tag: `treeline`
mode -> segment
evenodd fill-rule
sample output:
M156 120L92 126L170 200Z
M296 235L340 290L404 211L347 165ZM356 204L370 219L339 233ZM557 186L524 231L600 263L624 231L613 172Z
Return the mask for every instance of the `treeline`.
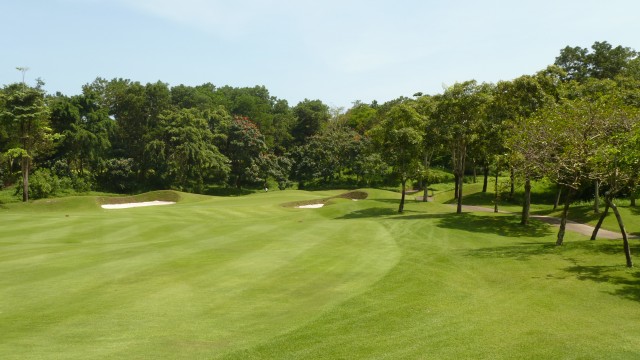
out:
M410 98L402 97L383 104L355 102L350 109L332 109L319 100L304 100L294 106L270 94L263 85L251 88L217 87L211 84L171 87L161 82L144 84L126 79L98 79L84 86L80 95L44 94L41 83L33 87L20 83L5 85L0 92L1 125L0 130L1 176L4 186L16 186L25 199L46 196L61 188L131 192L168 188L204 193L212 186L260 188L274 184L284 189L295 182L301 187L309 186L402 184L403 190L411 180L426 189L433 180L433 166L448 168L454 175L460 212L464 175L477 169L484 175L484 192L488 189L489 177L505 172L511 175L511 194L518 179L523 182L527 200L533 179L552 179L565 194L566 203L595 188L605 195L605 209L614 208L613 199L621 195L635 197L640 156L638 152L638 110L640 106L640 60L635 50L598 41L591 48L565 47L552 65L536 73L493 84L470 81L455 84L434 95L416 94ZM523 223L528 222L528 202L524 202Z

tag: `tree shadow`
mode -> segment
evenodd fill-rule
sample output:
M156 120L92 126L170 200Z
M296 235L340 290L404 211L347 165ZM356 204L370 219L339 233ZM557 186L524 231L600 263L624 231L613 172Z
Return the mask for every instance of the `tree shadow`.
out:
M635 271L627 276L623 276L626 269L621 266L587 266L575 265L563 270L569 273L575 275L578 280L585 281L591 281L599 283L608 283L621 287L609 293L632 301L640 302L640 271Z
M463 205L485 206L489 207L493 207L494 203L495 194L487 192L487 193L478 192L470 194L463 196L462 201ZM506 197L509 193L501 193L500 204L507 204L512 205L517 203L509 201ZM457 203L457 199L451 199L444 202L447 204L453 204Z
M617 255L624 256L623 249L623 244L622 239L597 239L599 240L572 243L572 248L580 250L590 254L596 254ZM631 243L631 253L633 254L640 250L640 247L635 244Z
M398 215L398 211L391 208L383 207L372 207L354 211L353 211L336 218L337 219L359 219L366 218L387 217L395 215Z
M476 249L468 251L467 256L478 258L510 258L522 261L526 261L535 256L539 256L552 253L557 249L557 245L550 243L522 243L512 245L486 248Z
M204 195L215 196L225 197L242 196L251 194L257 192L254 190L242 189L226 187L212 187L214 186L206 188L203 192Z
M437 225L439 227L466 231L475 233L479 232L493 234L506 237L543 237L548 236L554 233L552 228L548 225L542 222L534 220L530 221L529 225L521 225L519 217L508 215L480 215L472 213L464 213L460 214L452 214L441 219Z
M415 211L405 209L403 213L398 213L397 208L381 207L373 207L365 209L356 210L335 218L336 219L351 219L374 218L380 218L396 220L403 220L424 219L440 217L448 215L449 214L431 214Z
M370 201L371 201L388 204L394 204L399 205L400 203L400 199L370 199ZM404 202L408 202L406 198Z

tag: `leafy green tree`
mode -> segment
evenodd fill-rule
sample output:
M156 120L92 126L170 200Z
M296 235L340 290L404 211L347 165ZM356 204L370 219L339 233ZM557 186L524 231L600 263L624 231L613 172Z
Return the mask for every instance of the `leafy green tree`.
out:
M616 115L621 111L620 102L610 95L598 96L585 90L582 96L572 100L567 99L556 105L546 107L535 113L528 122L530 127L530 134L535 137L525 140L526 134L523 134L522 141L530 141L537 144L537 152L547 154L534 159L540 159L539 165L543 170L546 176L564 187L568 190L563 208L560 227L556 244L562 246L566 227L566 222L572 197L586 182L590 182L594 177L593 159L597 157L601 150L611 138L612 129L616 128L620 118ZM604 177L596 177L605 182Z
M543 72L534 76L522 76L508 82L499 82L496 88L495 98L490 108L491 115L494 120L492 129L495 137L503 140L494 142L494 146L491 150L491 155L499 155L509 149L512 169L524 180L524 197L521 224L528 224L531 200L531 181L543 175L539 166L540 160L533 160L546 154L536 149L536 144L532 142L536 134L529 132L537 127L528 125L531 115L545 106L554 103L555 99L553 95L546 92L545 82L550 81Z
M206 83L201 85L193 87L192 86L180 85L175 86L170 89L171 101L172 106L181 109L196 109L201 111L205 111L219 106L215 101L215 93L216 87L210 83Z
M589 158L590 178L594 179L607 188L605 195L605 210L601 215L590 239L594 240L600 227L610 208L613 210L620 229L623 240L623 245L627 266L632 267L632 263L628 238L622 217L615 203L616 196L626 189L630 180L636 177L640 153L638 145L640 144L640 110L625 105L622 100L615 93L605 95L597 101L597 115L603 118L603 124L594 155Z
M229 159L225 157L213 143L213 135L206 120L197 110L182 109L184 110L166 111L159 117L159 136L147 144L147 151L154 164L166 163L166 168L157 169L170 186L189 191L202 192L205 182L220 182L225 181L229 172Z
M423 119L423 162L423 188L424 186L423 202L428 202L428 193L431 164L434 157L442 153L444 149L444 145L445 141L443 133L435 120L435 115L438 104L436 98L428 95L421 95L415 102L414 106Z
M413 107L405 103L401 103L393 106L387 114L386 118L381 121L372 131L372 135L378 146L379 150L387 163L392 167L392 171L399 177L402 188L402 194L398 212L402 213L404 209L406 190L406 184L408 179L419 174L421 165L421 160L420 156L423 151L423 141L424 119Z
M294 172L297 179L301 182L311 180L322 179L325 184L329 184L336 180L342 180L344 174L355 173L356 163L357 159L362 148L362 136L354 131L345 126L338 124L332 124L316 134L310 137L304 145L297 147L294 152L293 156L295 160Z
M249 185L265 181L260 176L260 168L257 163L258 159L267 152L267 147L264 137L256 124L246 117L235 117L232 122L229 130L226 145L223 149L223 153L230 159L231 165L231 185L240 188L245 185Z
M19 153L21 160L22 186L22 198L25 203L29 198L29 175L34 156L50 148L53 142L53 138L49 122L49 111L45 104L44 93L39 83L37 87L30 87L23 83L16 83L4 87L0 93L1 101L3 107L0 117L7 132L9 152L12 158Z
M491 100L491 94L488 85L484 84L478 85L475 79L461 83L457 83L446 89L444 93L436 98L438 105L434 115L438 126L442 129L446 142L451 154L453 171L456 181L457 214L462 212L462 188L467 154L469 147L479 135L480 125L486 114L486 108Z
M291 130L292 135L296 144L303 144L306 140L308 138L319 132L322 128L329 120L330 116L329 111L329 107L319 100L310 100L306 99L294 106L293 111L296 121Z
M369 130L376 124L379 118L377 109L368 104L363 103L357 100L350 109L346 111L345 117L346 125L361 134L365 134Z
M82 176L87 168L91 171L97 171L100 163L105 160L108 152L111 148L110 138L115 130L115 122L109 118L108 109L100 105L96 94L86 90L83 94L69 98L65 96L58 95L50 99L49 104L51 111L51 121L54 131L62 135L62 140L58 147L55 157L66 161L71 171L78 171Z
M606 79L612 79L625 71L628 67L631 61L637 58L638 53L630 48L619 46L615 47L606 42L596 42L591 46L592 52L585 48L568 46L561 50L560 54L555 61L555 65L559 66L566 71L566 80L575 80L579 82L585 81L587 78Z

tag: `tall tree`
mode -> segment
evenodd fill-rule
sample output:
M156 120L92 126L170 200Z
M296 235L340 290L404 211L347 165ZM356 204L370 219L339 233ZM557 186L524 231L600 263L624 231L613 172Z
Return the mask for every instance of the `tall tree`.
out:
M157 171L165 171L164 176L168 185L184 190L198 192L202 191L205 182L221 182L225 180L229 172L229 159L222 154L214 144L213 135L208 126L206 119L195 109L183 109L174 111L166 111L159 116L159 131L156 138L148 143L146 147L147 156L153 160L152 164L167 164L162 168L156 168Z
M591 46L592 52L585 48L568 46L561 50L559 55L555 61L555 65L559 66L566 71L566 75L565 79L569 80L584 81L588 78L605 79L612 79L623 72L628 68L631 61L637 58L638 53L630 48L620 46L614 47L606 42L596 42Z
M303 144L306 139L319 132L324 125L329 121L330 116L329 107L319 100L310 100L306 99L294 106L293 110L296 120L291 132L297 145Z
M44 93L39 82L38 87L31 87L23 83L16 83L4 87L0 94L4 108L0 116L5 124L4 128L9 129L8 133L10 145L10 151L14 154L19 153L21 158L22 186L23 201L27 202L29 198L29 173L34 156L52 144L52 134L49 123L49 111L45 104Z
M489 86L485 84L479 84L474 80L461 83L457 83L446 89L444 93L437 97L438 104L435 116L439 126L445 135L448 147L451 153L452 166L456 182L457 213L462 213L462 190L468 147L479 134L479 126L486 115L486 108L492 98Z
M406 184L409 178L419 175L421 163L420 155L423 150L423 139L424 119L413 107L406 103L400 103L392 106L385 119L377 126L372 130L372 134L377 143L382 154L388 164L392 167L392 171L399 177L402 188L402 194L398 212L403 213L406 194Z
M590 178L600 183L607 189L605 193L605 210L601 215L590 239L594 240L601 225L608 212L609 208L613 210L621 232L625 256L628 267L632 267L632 263L628 236L620 213L615 203L616 196L626 189L630 179L637 177L638 158L640 154L639 148L640 120L640 110L625 105L615 93L610 93L597 100L597 115L603 118L603 125L599 141L595 144L597 147L594 155L590 157Z
M538 131L535 126L528 124L530 116L536 111L554 102L554 95L546 93L544 83L550 81L543 72L534 76L522 76L508 82L500 82L497 86L496 96L491 108L492 115L498 120L498 124L506 125L507 141L507 148L510 152L511 166L515 173L522 177L524 181L524 197L521 224L528 224L531 200L531 181L542 175L539 165L540 161L534 161L533 158L541 158L545 153L538 150L532 141L537 135L529 132L533 130ZM506 128L496 125L499 134ZM498 148L494 154L500 154L503 149Z
M222 152L230 159L231 169L231 185L240 188L245 185L253 184L261 181L260 167L257 164L258 159L268 152L264 137L256 124L246 117L235 117L231 123L226 144Z

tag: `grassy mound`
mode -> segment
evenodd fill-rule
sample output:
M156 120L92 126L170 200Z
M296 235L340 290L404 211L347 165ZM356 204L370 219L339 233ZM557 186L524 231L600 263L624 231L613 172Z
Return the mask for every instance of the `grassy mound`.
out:
M323 198L314 199L308 200L303 200L285 203L281 206L288 207L298 207L307 205L322 204L330 204L332 200L337 199L363 200L368 197L368 193L364 191L360 190L357 190L344 193Z
M181 195L179 192L171 190L161 190L157 191L153 191L141 194L129 196L103 196L98 198L98 202L102 205L103 204L120 204L141 202L156 201L164 201L179 202L181 199Z

